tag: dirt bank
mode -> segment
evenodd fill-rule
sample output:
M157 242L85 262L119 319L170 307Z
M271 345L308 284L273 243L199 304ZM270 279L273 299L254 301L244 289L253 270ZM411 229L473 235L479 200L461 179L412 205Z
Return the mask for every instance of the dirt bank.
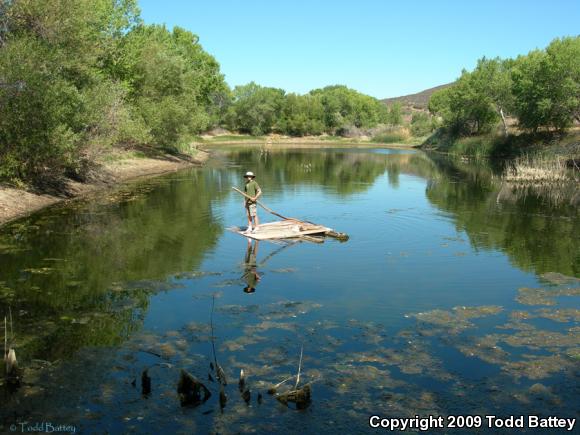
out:
M0 185L0 226L8 222L60 201L71 199L96 190L113 186L129 180L144 177L150 177L176 171L188 167L203 164L209 156L208 152L198 151L194 158L186 157L178 157L167 155L153 157L137 157L118 155L114 161L101 164L98 170L97 176L93 177L93 181L82 183L71 180L67 180L58 192L50 192L33 189L22 189Z

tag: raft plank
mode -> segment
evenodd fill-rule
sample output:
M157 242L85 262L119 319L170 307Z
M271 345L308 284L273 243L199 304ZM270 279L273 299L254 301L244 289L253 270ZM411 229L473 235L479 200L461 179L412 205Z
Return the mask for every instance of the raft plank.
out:
M248 237L257 240L280 239L285 239L294 238L316 234L323 234L333 230L324 226L296 220L285 220L266 223L259 225L253 233L245 233L239 228L231 228L231 230L245 237Z

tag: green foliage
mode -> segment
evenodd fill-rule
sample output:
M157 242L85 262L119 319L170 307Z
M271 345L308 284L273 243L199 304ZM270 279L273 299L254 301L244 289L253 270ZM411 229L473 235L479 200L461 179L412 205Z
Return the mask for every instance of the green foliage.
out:
M428 135L436 128L432 119L427 113L421 112L417 112L412 115L410 126L410 129L413 135L419 137Z
M395 130L385 131L373 136L372 141L380 143L401 143L408 139L408 135L403 130L397 129Z
M281 120L278 126L278 130L292 136L319 135L325 131L324 116L324 108L321 96L288 94L286 97L284 106L282 112Z
M401 103L397 102L391 105L388 109L388 113L386 116L386 123L390 125L401 125L403 121L402 110Z
M492 105L491 97L485 91L484 84L479 74L463 71L461 76L454 85L436 92L432 96L429 103L430 112L442 118L443 126L458 135L480 134L489 131L498 120L498 116Z
M513 85L513 92L515 99L515 111L521 124L525 128L536 131L539 127L550 127L561 130L570 126L574 119L580 120L580 37L556 39L543 51L537 50L516 59L512 73Z
M115 145L149 143L172 149L178 149L195 135L217 121L229 99L228 90L215 59L206 53L198 43L196 35L176 27L171 33L161 26L145 26L141 24L135 0L56 0L46 1L26 0L0 1L0 179L33 180L46 177L54 178L66 174L81 177L102 149Z
M337 85L311 91L310 95L320 98L324 109L324 124L328 133L335 133L341 129L351 126L359 128L369 128L374 126L387 120L388 111L384 104L372 97L365 95L341 85Z
M316 135L323 133L339 134L353 128L370 128L389 119L390 112L384 105L374 98L360 93L344 86L332 86L314 90L305 95L287 94L281 89L262 87L253 82L243 86L237 86L233 91L233 100L226 117L226 125L232 130L255 135L261 135L276 132L293 136ZM391 108L395 125L401 121L400 106Z
M514 60L489 59L483 58L479 60L476 68L471 72L463 71L460 77L453 86L434 93L429 101L429 110L442 119L443 126L454 135L465 135L487 133L500 118L504 121L504 131L507 135L507 124L504 117L510 114L518 118L520 126L534 132L541 128L563 130L570 126L575 119L580 121L580 37L569 37L555 40L544 50L536 50Z
M252 82L242 86L236 86L233 91L233 102L227 114L227 123L230 128L245 133L256 135L266 134L271 132L281 117L282 112L285 101L284 99L285 93L282 89L263 87Z

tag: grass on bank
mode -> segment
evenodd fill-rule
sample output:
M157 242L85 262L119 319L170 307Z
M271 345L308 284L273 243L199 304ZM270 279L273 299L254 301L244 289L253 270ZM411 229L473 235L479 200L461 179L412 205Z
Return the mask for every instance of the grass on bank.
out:
M453 155L477 158L483 157L500 158L514 158L528 154L545 153L571 158L578 157L580 150L580 129L575 129L566 133L546 132L510 134L506 137L498 131L482 135L463 137L456 137L440 129L427 138L422 145L424 149L447 153Z
M507 167L504 173L504 180L514 182L538 183L547 182L554 182L579 181L574 169L569 168L568 164L569 160L558 156L553 156L538 154L525 154L513 160L512 164Z

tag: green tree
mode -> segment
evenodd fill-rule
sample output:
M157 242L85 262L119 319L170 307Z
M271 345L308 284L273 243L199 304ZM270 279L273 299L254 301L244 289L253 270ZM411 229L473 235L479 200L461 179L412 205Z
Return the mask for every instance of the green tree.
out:
M484 82L479 74L464 71L458 80L451 86L435 92L431 97L429 103L429 109L431 113L442 118L444 127L448 129L454 134L458 135L471 134L478 134L488 131L498 121L498 114L494 108L491 97L486 90Z
M427 113L421 112L417 112L412 115L410 126L411 131L413 135L418 137L427 135L433 131L434 127L431 117Z
M294 136L315 135L321 134L325 131L324 118L324 108L320 96L307 95L287 94L284 106L282 110L281 120L278 126L278 130L282 133Z
M513 65L513 61L509 60L501 60L500 58L488 59L484 57L479 59L476 67L472 74L474 80L479 93L489 98L490 102L501 118L505 137L509 134L506 119L506 115L512 111L514 102L513 97L512 90L511 69Z
M219 64L199 45L197 36L176 26L171 33L164 26L154 25L139 25L127 34L122 47L123 53L118 70L118 77L128 84L130 99L134 106L136 115L148 126L154 143L167 147L178 149L189 142L193 136L208 128L211 124L211 112L216 95L227 94L227 88L219 69Z
M396 102L389 106L388 110L388 114L386 116L386 123L394 126L402 124L403 120L401 103Z
M16 0L2 3L0 62L0 124L0 178L29 178L59 175L66 172L79 175L91 153L90 144L116 142L124 133L119 121L129 117L124 101L125 88L102 73L102 66L107 56L107 50L114 44L113 40L123 33L135 18L135 4L131 1L58 0L47 2L39 2L32 0Z
M239 130L241 132L257 135L266 134L271 132L280 120L285 102L285 92L281 89L263 87L252 82L242 86L236 86L233 91L233 101L229 111L227 123L231 129Z
M204 51L194 34L176 27L171 33L161 26L145 26L141 22L135 0L0 0L0 179L35 179L65 176L82 177L100 152L110 146L137 143L158 144L166 148L177 149L191 140L192 136L219 122L229 102L229 90L214 58Z
M386 122L388 112L384 104L371 96L365 95L341 85L336 85L310 91L311 95L320 97L324 110L324 121L328 133L334 133L343 128L351 126L359 128L366 128L373 127L382 122Z
M549 127L561 130L570 126L574 119L580 119L580 37L570 37L554 40L545 51L537 50L531 52L526 56L521 56L517 58L512 72L513 90L515 101L515 111L522 127L535 131L541 127Z

